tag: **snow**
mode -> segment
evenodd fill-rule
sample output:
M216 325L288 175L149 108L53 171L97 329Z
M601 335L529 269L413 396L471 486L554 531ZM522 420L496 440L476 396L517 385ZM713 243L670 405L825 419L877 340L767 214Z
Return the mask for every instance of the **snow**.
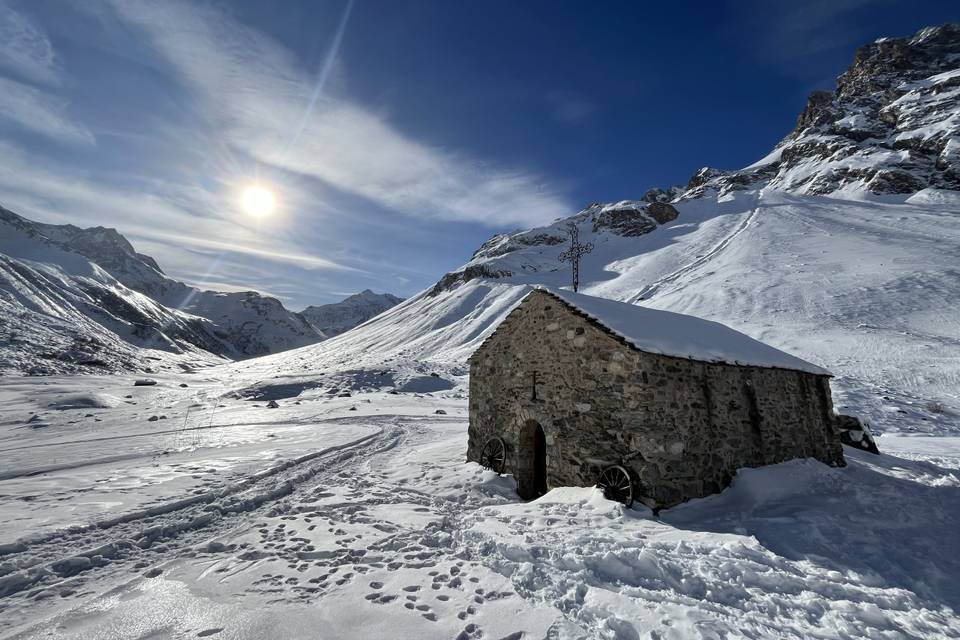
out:
M587 638L695 637L956 638L960 555L953 533L960 524L960 437L880 437L881 457L847 449L848 467L837 470L808 459L740 472L726 492L655 514L643 506L625 510L593 488L558 487L534 502L520 502L511 479L464 462L467 409L462 376L443 392L391 394L366 382L348 398L330 394L327 383L288 390L272 411L242 392L268 383L254 360L192 374L162 374L154 387L133 388L131 376L20 378L1 386L0 468L36 473L0 480L0 610L2 638L261 637ZM48 409L49 400L83 393L109 395L125 401L109 409ZM272 357L277 377L304 355L293 352ZM50 427L38 430L20 428L30 411L42 413ZM170 416L166 424L143 419L160 411ZM342 370L337 387L361 372ZM393 363L399 373L417 365Z
M778 146L764 157L757 161L743 168L742 171L748 171L771 165L780 161L783 149L784 147Z
M762 343L721 324L682 314L659 310L576 293L561 289L543 288L543 290L596 321L613 333L643 351L709 362L798 370L820 375L831 375L829 371Z
M944 206L952 206L960 211L960 192L929 188L920 191L908 197L904 202L908 204L918 204L916 205L928 204Z
M51 408L63 410L88 408L89 409L102 409L115 407L122 401L118 398L108 394L88 392L66 395L55 400L48 405Z

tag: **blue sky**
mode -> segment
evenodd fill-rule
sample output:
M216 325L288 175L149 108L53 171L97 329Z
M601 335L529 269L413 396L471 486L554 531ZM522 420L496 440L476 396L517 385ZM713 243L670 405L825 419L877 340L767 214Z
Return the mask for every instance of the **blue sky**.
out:
M0 0L0 203L35 220L116 227L142 252L155 256L168 274L211 289L253 289L275 295L292 308L335 300L364 288L410 296L460 264L490 235L570 215L589 202L639 198L649 187L682 183L700 166L738 169L765 155L792 127L810 90L831 87L860 45L882 36L899 36L958 17L954 2L760 1L694 3L341 0L205 2L118 0ZM255 181L272 188L280 204L271 216L258 220L240 210L240 192Z

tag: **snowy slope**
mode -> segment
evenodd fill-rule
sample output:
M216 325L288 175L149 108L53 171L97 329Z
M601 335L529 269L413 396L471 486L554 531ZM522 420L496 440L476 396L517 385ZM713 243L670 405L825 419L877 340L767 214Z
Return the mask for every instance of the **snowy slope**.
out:
M223 361L212 353L220 346L212 337L213 326L207 320L169 309L143 294L125 287L99 266L36 233L27 222L0 208L0 372L52 373L81 370L144 369L177 366L201 366Z
M328 338L340 334L367 321L404 300L388 293L378 294L368 289L350 296L337 303L315 306L309 306L300 313L317 331Z

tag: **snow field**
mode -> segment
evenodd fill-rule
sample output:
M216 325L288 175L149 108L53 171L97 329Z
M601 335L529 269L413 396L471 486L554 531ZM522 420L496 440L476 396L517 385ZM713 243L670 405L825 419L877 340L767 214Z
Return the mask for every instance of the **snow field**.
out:
M64 525L85 520L40 502L35 511L51 519L48 533L20 539L0 538L1 617L11 623L1 638L258 637L577 638L716 638L720 637L837 638L958 638L960 594L953 579L960 571L954 532L960 524L960 445L955 438L882 436L896 456L847 451L849 467L836 470L808 460L740 472L728 491L654 515L645 508L625 510L590 488L557 488L535 502L521 503L512 482L464 461L466 406L460 386L434 394L390 394L359 383L375 379L369 372L355 377L360 390L339 398L324 384L279 400L280 409L267 409L263 400L241 400L243 389L273 390L293 382L233 378L234 390L219 397L228 433L250 424L274 434L275 455L245 465L226 461L249 456L245 439L190 443L179 453L209 471L194 504L177 483L152 485L153 501L139 500L102 512L115 516L104 528L77 527L52 535L58 516ZM77 498L84 482L96 483L90 466L37 475L73 482ZM163 380L148 392L168 403L183 378ZM131 433L126 416L98 422L98 432ZM133 478L147 467L100 464L100 471ZM16 500L9 480L0 482L4 513ZM341 449L316 437L340 428ZM337 390L349 380L338 372Z

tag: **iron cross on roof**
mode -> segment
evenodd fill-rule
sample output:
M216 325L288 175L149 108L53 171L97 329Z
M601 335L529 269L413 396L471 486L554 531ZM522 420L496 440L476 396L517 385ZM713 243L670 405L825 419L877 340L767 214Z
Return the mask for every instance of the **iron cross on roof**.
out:
M578 291L579 283L579 271L580 259L583 255L591 252L594 248L592 243L581 244L579 241L579 232L578 227L573 222L567 223L567 232L570 237L570 247L559 255L559 260L563 262L567 261L571 262L572 268L572 281L574 293Z

